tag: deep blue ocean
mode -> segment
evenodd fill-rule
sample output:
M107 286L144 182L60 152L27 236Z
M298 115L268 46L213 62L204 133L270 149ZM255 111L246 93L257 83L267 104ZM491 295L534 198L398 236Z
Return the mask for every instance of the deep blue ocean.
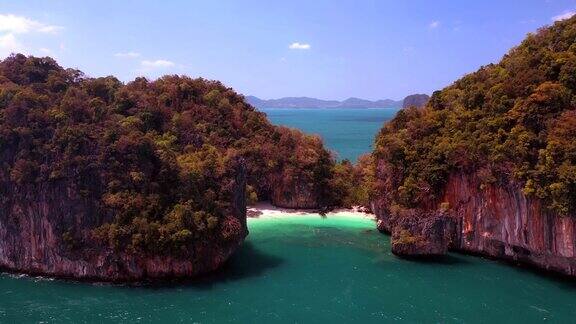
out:
M357 109L353 108L345 109L259 109L265 112L272 123L285 126L297 128L306 132L320 135L323 139L325 144L330 150L334 152L339 160L347 159L353 162L361 155L371 151L375 136L382 126L384 122L394 117L399 108L395 109Z

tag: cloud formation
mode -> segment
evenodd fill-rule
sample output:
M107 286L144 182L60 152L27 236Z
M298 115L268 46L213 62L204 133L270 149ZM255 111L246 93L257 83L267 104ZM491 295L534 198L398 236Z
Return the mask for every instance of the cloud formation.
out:
M0 57L2 57L8 55L12 52L16 52L20 51L24 48L23 47L19 42L14 35L9 33L10 34L0 35Z
M171 67L175 65L173 62L166 60L160 59L152 61L146 60L141 61L141 64L143 68L149 69L166 68Z
M158 59L156 60L141 60L138 68L133 71L137 74L136 75L140 76L140 75L149 77L154 78L166 73L173 68L177 66L174 62L168 60L162 59Z
M295 42L289 45L289 49L303 50L307 50L311 48L311 46L310 44L304 43Z
M136 52L131 52L132 51L128 52L121 52L114 54L115 57L124 58L135 58L140 57L140 53Z
M63 29L63 27L54 25L48 25L22 16L18 16L10 14L0 14L0 32L3 32L17 34L21 34L33 32L46 33L55 33Z
M434 29L440 26L440 22L438 21L432 21L429 25L430 28Z
M554 21L560 21L565 20L570 18L576 14L576 11L572 11L574 10L570 11L567 11L561 14L555 16L551 18L553 22Z
M22 44L16 35L33 33L54 34L63 29L63 27L45 24L23 16L19 16L11 14L0 14L0 57L4 57L10 55L11 53L24 52L28 52L27 47ZM46 54L46 48L42 48L39 52Z

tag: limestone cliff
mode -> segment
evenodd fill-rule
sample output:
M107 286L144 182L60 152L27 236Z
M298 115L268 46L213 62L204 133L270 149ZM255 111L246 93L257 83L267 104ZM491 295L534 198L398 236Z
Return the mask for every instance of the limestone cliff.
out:
M430 203L423 209L399 212L393 212L384 199L373 200L372 207L378 218L378 228L383 231L392 233L392 248L395 253L402 256L436 255L445 253L448 249L483 255L500 259L516 261L570 276L576 276L576 217L562 217L546 211L539 200L525 197L519 185L482 185L476 176L459 173L450 177L441 199L434 203Z
M234 192L233 213L227 216L220 224L216 235L208 240L195 240L186 248L187 252L180 254L154 253L143 253L126 249L116 249L95 239L92 231L98 226L113 219L114 215L108 212L95 200L82 196L74 183L64 182L23 186L7 186L7 182L0 171L0 268L10 271L67 278L112 281L134 281L188 277L215 270L225 262L247 235L245 208L245 175L242 169L237 174Z
M448 248L531 264L537 267L575 276L576 156L576 85L573 78L576 73L576 16L542 28L526 37L522 43L510 50L499 62L487 65L457 80L447 87L434 92L426 105L421 108L412 107L403 109L381 129L375 141L372 167L375 177L367 183L374 186L373 208L381 219L379 228L391 230L400 254L412 254L421 248L434 254ZM411 214L417 216L405 222Z
M481 186L477 178L460 174L454 174L449 180L442 200L450 206L451 212L459 221L456 238L452 245L454 249L470 252L479 253L494 257L528 263L546 269L569 275L576 276L576 219L572 216L559 216L545 210L539 200L526 197L522 192L520 186L514 184L502 186L497 185Z
M301 183L289 184L282 183L272 189L271 199L271 203L275 206L283 208L302 209L312 209L321 207L317 197L312 192L310 188Z
M64 69L53 59L14 54L0 61L0 268L12 271L84 279L123 281L192 276L215 269L225 261L246 236L245 189L251 190L251 198L272 199L279 205L302 208L327 201L333 160L319 137L307 135L297 130L274 126L259 112L245 102L243 97L219 82L182 76L165 76L152 81L140 77L126 84L113 77L91 78L74 69Z

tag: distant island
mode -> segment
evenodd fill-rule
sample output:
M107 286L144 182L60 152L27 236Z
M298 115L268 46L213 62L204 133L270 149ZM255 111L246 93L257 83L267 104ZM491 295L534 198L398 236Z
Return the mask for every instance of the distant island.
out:
M307 97L287 97L276 99L265 100L254 96L246 96L245 99L251 105L258 108L397 108L402 106L403 100L395 101L397 100L387 99L372 101L353 97L342 101L332 100L325 100Z
M427 94L414 94L408 96L404 98L402 106L402 108L408 108L413 106L418 107L422 107L426 105L430 98Z
M352 97L342 101L334 100L326 100L308 97L285 97L277 99L271 99L267 100L252 96L245 96L246 102L257 108L312 108L327 109L350 108L404 108L412 106L421 107L427 103L429 96L425 94L414 94L406 97L402 100L385 99L373 101L359 98Z

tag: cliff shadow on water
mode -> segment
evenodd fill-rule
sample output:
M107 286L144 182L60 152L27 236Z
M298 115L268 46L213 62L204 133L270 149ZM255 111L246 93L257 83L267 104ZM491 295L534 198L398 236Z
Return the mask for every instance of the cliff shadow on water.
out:
M251 242L244 242L242 245L220 269L213 273L199 278L190 285L203 289L211 289L216 285L223 283L261 276L266 272L274 268L281 266L286 260L276 255L269 254L264 252L258 248Z
M179 287L195 288L201 290L210 290L221 284L225 284L231 282L261 276L266 272L283 264L285 260L279 256L266 253L256 247L250 242L244 242L223 266L214 272L203 275L196 278L167 281L143 282L135 284L126 283L125 287L130 287L137 286L141 288L154 289L172 288Z
M412 262L416 263L434 265L456 265L461 266L466 265L470 265L470 262L462 258L463 257L447 254L446 255L436 256L417 256L409 257L409 256L400 258L408 262Z

